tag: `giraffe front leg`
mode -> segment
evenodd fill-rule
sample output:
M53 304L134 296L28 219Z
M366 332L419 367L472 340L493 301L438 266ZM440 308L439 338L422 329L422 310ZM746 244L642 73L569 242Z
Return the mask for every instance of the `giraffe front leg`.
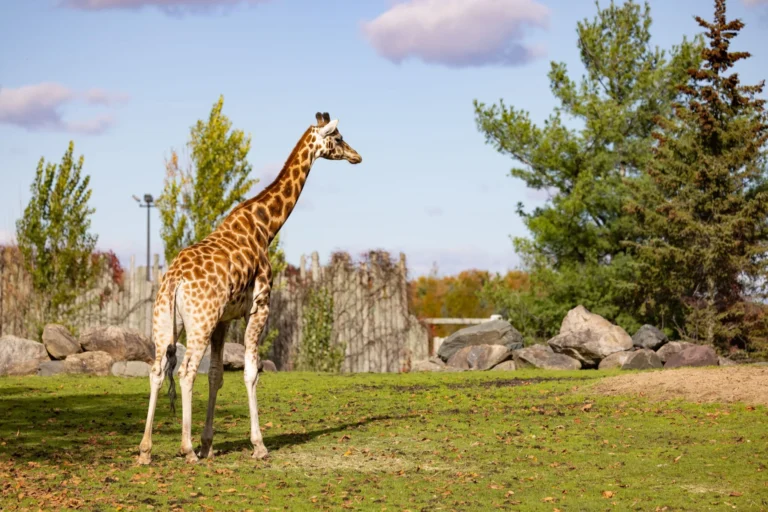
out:
M269 454L264 444L259 424L256 391L259 376L258 371L258 341L269 314L269 302L270 290L266 288L254 298L254 303L245 333L245 360L244 377L248 398L250 418L251 441L254 449L252 457L258 459L263 459Z
M209 385L209 398L207 408L206 421L203 433L201 437L201 446L198 454L200 458L213 458L212 442L213 436L213 423L217 394L223 383L223 351L225 336L227 331L228 323L223 322L218 324L211 337L211 363L208 375Z

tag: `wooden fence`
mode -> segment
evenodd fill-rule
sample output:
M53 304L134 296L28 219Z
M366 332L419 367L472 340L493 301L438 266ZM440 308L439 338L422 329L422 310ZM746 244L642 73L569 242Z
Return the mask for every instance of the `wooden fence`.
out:
M271 329L277 329L279 334L273 343L270 356L280 370L292 370L301 347L303 314L309 289L324 287L333 296L333 343L345 344L346 349L342 372L396 372L409 369L412 361L428 358L428 330L408 312L407 289L407 274L405 256L401 254L398 262L392 262L388 253L371 252L358 262L352 262L347 254L335 254L328 265L321 266L316 252L312 254L309 268L303 255L298 269L292 268L275 276L268 323L265 334ZM96 289L79 299L82 309L72 324L78 330L97 325L116 325L133 328L151 337L152 304L161 278L160 258L155 254L151 281L146 281L146 266L136 266L133 257L119 284L106 274ZM35 304L29 276L24 272L17 248L0 248L0 335L10 334L39 340L36 328L42 316Z

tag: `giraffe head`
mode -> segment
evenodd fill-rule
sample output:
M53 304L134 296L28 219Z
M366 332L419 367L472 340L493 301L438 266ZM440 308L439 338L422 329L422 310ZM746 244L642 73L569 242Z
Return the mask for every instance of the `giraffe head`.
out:
M315 153L317 158L324 158L332 160L346 160L352 164L357 164L362 161L362 157L344 141L340 133L337 128L338 120L331 121L329 113L316 113L317 125L311 128L317 135L315 143Z

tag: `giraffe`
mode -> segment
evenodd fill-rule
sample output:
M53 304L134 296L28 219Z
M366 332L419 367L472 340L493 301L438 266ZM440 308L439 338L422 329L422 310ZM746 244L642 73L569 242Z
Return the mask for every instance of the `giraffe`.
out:
M259 426L256 389L259 376L258 341L268 317L272 278L268 247L294 208L313 164L317 159L346 160L352 164L361 163L362 157L344 141L337 128L338 120L331 121L328 112L316 114L317 124L309 127L297 143L276 179L259 194L235 207L214 231L201 241L182 250L173 261L162 279L153 310L153 338L156 351L150 374L150 397L144 435L140 445L139 464L150 464L151 458L153 420L159 392L167 375L170 381L169 396L174 408L175 388L173 378L177 337L184 330L187 336L187 350L178 372L182 398L182 423L181 452L189 463L212 457L213 419L217 393L223 383L223 364L222 353L228 322L238 318L246 317L244 378L250 414L250 440L253 446L252 458L261 459L268 455ZM211 347L211 364L209 372L209 393L206 417L199 453L194 452L191 438L192 390L198 367L210 341Z

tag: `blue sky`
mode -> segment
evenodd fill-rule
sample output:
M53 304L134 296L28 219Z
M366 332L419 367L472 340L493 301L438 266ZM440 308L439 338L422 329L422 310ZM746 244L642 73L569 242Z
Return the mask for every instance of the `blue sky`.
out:
M374 247L407 254L411 275L425 274L435 262L443 275L474 267L502 272L519 264L509 237L527 235L514 207L520 200L530 209L546 199L507 174L513 162L487 146L474 124L472 100L494 103L499 99L528 110L537 123L545 119L555 105L546 78L550 60L563 61L580 76L581 68L575 43L576 22L597 12L591 0L151 0L30 0L0 2L0 222L0 241L10 240L26 200L39 157L58 162L71 139L92 181L93 230L99 237L99 248L114 250L126 264L131 254L144 261L147 220L130 195L162 192L165 158L172 148L182 149L195 120L206 117L220 93L225 96L224 110L235 126L253 135L250 160L259 190L274 176L318 110L331 112L346 140L365 158L360 166L324 161L317 162L297 207L281 232L285 250L291 263L317 249L324 261L334 249L358 254ZM768 0L729 0L729 15L748 22L735 47L752 51L753 57L737 69L747 84L765 79L768 61ZM699 31L692 15L711 17L711 0L653 1L653 44L666 48ZM162 253L157 213L153 211L152 251Z

